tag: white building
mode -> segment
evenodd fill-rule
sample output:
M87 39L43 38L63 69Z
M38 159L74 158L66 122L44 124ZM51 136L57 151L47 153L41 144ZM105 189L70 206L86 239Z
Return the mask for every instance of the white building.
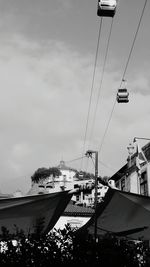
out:
M61 175L55 177L51 176L44 181L44 183L47 189L51 192L53 187L53 191L68 190L72 190L74 187L74 182L79 179L76 178L76 176L77 170L71 168L67 166L66 167L65 161L61 160L59 165L56 168L60 169Z
M72 199L77 205L81 206L92 207L94 206L95 194L95 183L94 179L83 179L83 177L80 179L76 177L77 170L71 168L67 166L66 166L65 162L61 160L59 165L57 167L60 171L61 173L62 174L56 177L51 176L45 179L39 183L35 183L33 184L31 189L28 193L28 195L33 194L37 194L37 193L41 194L46 192L49 193L53 192L57 192L61 190L73 190L75 191L73 195ZM103 197L108 189L108 187L98 183L97 195L97 199L99 203Z
M94 181L90 180L85 182L83 183L85 184L77 184L76 183L75 188L79 188L79 190L75 193L74 194L72 200L73 200L77 203L76 204L81 206L82 205L88 207L92 207L94 206L95 196L95 186ZM108 187L103 185L100 183L98 183L97 192L97 201L100 202L105 195L108 189Z
M76 175L77 171L76 170L66 166L65 163L65 161L61 160L59 165L56 167L60 170L61 174L60 176L55 178L55 181L64 182L74 182L75 179L76 181Z
M94 210L90 208L77 206L78 205L74 205L71 203L69 203L66 208L62 215L57 222L54 227L56 229L62 229L64 228L66 224L70 224L70 226L74 228L75 227L79 228L86 224L89 219L90 219L94 212Z
M128 157L127 162L127 163L112 176L111 179L115 181L115 184L118 189L129 192L150 196L150 143L147 143L142 149L143 152L147 160L147 162L143 162L140 166L140 175L139 173L139 169L138 171L136 162L137 156L136 152L130 157Z

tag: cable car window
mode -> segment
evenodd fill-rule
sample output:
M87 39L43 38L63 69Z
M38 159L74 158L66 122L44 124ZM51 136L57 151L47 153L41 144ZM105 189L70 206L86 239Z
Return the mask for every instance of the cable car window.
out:
M123 88L125 89L119 89L118 91L121 93L125 92L126 93L127 93L127 89Z
M48 185L48 186L45 187L47 188L53 188L53 186L52 185Z

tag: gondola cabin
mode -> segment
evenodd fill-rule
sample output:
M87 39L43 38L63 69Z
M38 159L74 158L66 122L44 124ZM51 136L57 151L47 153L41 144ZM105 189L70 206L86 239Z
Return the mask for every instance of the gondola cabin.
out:
M83 179L84 175L84 174L81 170L79 173L79 178L82 179Z
M97 15L103 17L114 17L116 11L117 1L115 0L98 0L98 2Z
M124 89L118 89L117 98L117 102L120 103L128 103L129 101L128 97L129 99L129 94L126 88L122 88Z

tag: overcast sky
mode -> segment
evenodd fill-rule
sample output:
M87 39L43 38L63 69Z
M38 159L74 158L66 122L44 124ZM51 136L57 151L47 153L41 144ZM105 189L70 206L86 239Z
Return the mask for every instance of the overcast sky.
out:
M83 143L85 131L92 79L100 19L97 15L97 0L4 0L0 0L0 171L0 192L12 192L19 188L25 192L29 189L31 176L37 168L57 166L62 158L72 167L80 169L81 161L67 162L82 156ZM150 5L148 1L136 41L126 73L127 86L130 94L129 104L116 104L110 124L99 155L99 159L104 164L99 166L99 175L111 175L124 165L128 156L127 149L128 144L133 140L134 136L150 137L150 127L149 123L150 111L150 38L149 30L150 22ZM100 82L111 18L104 18L102 28L94 87L89 124L87 136L86 148L97 150L99 149L116 96L116 92L119 87L141 13L145 1L137 0L120 0L114 19L106 66L90 148L87 145L91 130L92 113L96 104L96 100Z

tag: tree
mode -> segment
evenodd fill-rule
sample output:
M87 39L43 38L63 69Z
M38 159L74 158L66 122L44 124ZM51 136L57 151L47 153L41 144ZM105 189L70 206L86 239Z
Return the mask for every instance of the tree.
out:
M80 179L82 178L83 179L94 179L94 174L85 172L86 171L79 171L81 172L77 171L76 173L76 177Z
M29 234L27 238L22 231L17 231L17 236L9 236L9 232L6 228L2 231L0 246L0 266L30 267L42 267L57 266L61 267L70 266L74 267L79 265L83 266L102 267L113 267L111 266L120 267L150 267L150 250L147 243L143 242L135 242L132 240L125 239L125 237L121 239L110 233L106 233L103 237L100 237L96 244L93 236L88 233L89 230L78 232L76 228L73 229L68 223L64 229L54 229L47 233L40 232L41 226L41 222L39 228L37 224L37 231L33 234Z
M49 168L50 175L53 175L54 178L61 175L61 171L56 167L53 167Z
M98 182L99 182L105 186L108 186L109 177L108 176L104 176L104 177L99 176L98 178Z
M41 167L43 168L38 168L31 177L32 182L37 183L41 181L42 180L44 180L50 176L53 175L53 177L55 177L61 175L61 173L59 169L55 167L49 168Z

